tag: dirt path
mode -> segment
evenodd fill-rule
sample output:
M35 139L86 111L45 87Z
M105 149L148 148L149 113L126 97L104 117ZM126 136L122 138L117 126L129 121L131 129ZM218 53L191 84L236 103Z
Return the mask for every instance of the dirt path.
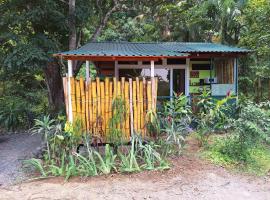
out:
M22 169L22 160L33 157L33 153L37 151L37 147L39 147L41 142L41 137L38 135L31 135L27 133L17 133L19 134L4 135L0 135L0 185L4 186L19 182L26 178L26 176Z
M160 200L164 199L169 200L173 199L204 200L270 200L270 182L269 178L258 178L250 176L245 176L230 172L220 167L215 166L204 161L196 157L195 154L183 156L174 160L172 169L162 172L153 171L129 175L124 175L116 174L106 177L104 176L85 179L75 178L66 183L60 178L56 178L39 181L31 182L4 188L0 188L0 200L25 199L92 199L125 199L155 199Z

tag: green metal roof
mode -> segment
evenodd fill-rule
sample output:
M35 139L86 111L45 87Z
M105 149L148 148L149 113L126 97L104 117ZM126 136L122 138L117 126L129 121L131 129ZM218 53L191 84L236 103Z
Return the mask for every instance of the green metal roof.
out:
M151 42L91 42L87 44L76 50L68 51L56 54L56 55L61 56L75 55L82 56L180 56L185 57L192 53L246 53L250 52L250 50L218 44L212 43L194 43L172 42L155 42L157 43Z

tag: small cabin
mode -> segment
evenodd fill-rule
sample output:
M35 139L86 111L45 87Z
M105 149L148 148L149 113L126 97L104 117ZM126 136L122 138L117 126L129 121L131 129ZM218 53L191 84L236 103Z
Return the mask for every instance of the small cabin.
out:
M163 100L172 98L174 94L185 94L190 100L194 99L204 91L209 91L212 97L221 98L229 94L238 96L238 58L245 55L251 51L246 49L228 46L220 44L210 43L156 42L91 42L78 49L55 54L55 56L68 61L67 86L65 87L67 111L69 121L74 120L75 110L83 113L81 116L86 119L85 127L91 127L91 119L91 115L94 123L98 124L96 120L99 116L107 118L106 113L110 106L111 102L107 105L108 101L118 95L122 96L126 101L130 103L127 108L128 112L133 112L127 117L126 127L128 124L136 127L128 127L127 129L142 130L144 126L142 116L151 109L155 109L156 105ZM74 75L72 65L78 63L73 61L85 62L86 70L85 83L81 83L80 99L80 106L72 105L78 96L71 97L76 91L76 86L72 85L74 80L70 79ZM95 69L97 81L92 84L90 66ZM89 107L84 105L85 102L92 106L90 111L82 110ZM103 125L103 129L106 129L106 118ZM95 88L92 92L86 88ZM102 98L106 104L103 108ZM96 98L100 98L95 106ZM149 85L147 80L150 80Z

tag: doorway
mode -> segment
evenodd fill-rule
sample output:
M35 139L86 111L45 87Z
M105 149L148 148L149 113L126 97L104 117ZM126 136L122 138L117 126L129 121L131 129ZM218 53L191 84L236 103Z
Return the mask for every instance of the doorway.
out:
M173 69L173 90L176 94L180 94L181 93L185 94L185 69Z

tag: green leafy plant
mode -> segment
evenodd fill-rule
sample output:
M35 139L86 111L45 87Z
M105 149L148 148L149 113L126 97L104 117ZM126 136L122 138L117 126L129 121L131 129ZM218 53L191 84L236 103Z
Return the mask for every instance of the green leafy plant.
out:
M198 108L198 112L196 114L196 121L198 125L197 128L197 137L199 140L201 145L207 145L209 136L214 133L221 130L225 130L229 128L229 124L232 124L233 120L234 119L230 117L230 112L231 107L228 101L232 99L234 97L228 96L220 100L212 99L214 98L209 97L209 93L204 93L200 96L201 100L197 103Z
M14 130L17 128L23 127L27 124L24 123L27 122L27 117L28 109L27 111L28 103L26 102L21 98L16 97L12 96L13 97L8 97L0 98L0 126L9 130L15 131Z
M34 167L36 171L37 169L38 173L39 171L42 177L47 177L47 173L43 166L43 164L41 160L39 159L31 158L33 159L26 160L23 162L26 168L27 167Z
M151 146L154 144L148 144L144 145L140 144L140 150L142 151L142 155L141 157L143 160L145 164L144 163L141 167L148 170L154 170L158 169L161 170L168 169L170 168L168 162L161 157L160 153L159 153Z
M130 173L133 172L137 172L141 170L137 160L138 152L138 137L134 136L132 136L131 143L131 147L130 151L126 154L119 153L120 159L121 160L120 167L120 171L122 172L126 172Z
M115 161L117 155L113 154L113 152L110 147L109 144L106 144L105 149L105 153L104 158L96 151L93 153L97 156L99 163L97 166L100 171L104 174L108 174L112 172L111 171L112 169L116 170Z

